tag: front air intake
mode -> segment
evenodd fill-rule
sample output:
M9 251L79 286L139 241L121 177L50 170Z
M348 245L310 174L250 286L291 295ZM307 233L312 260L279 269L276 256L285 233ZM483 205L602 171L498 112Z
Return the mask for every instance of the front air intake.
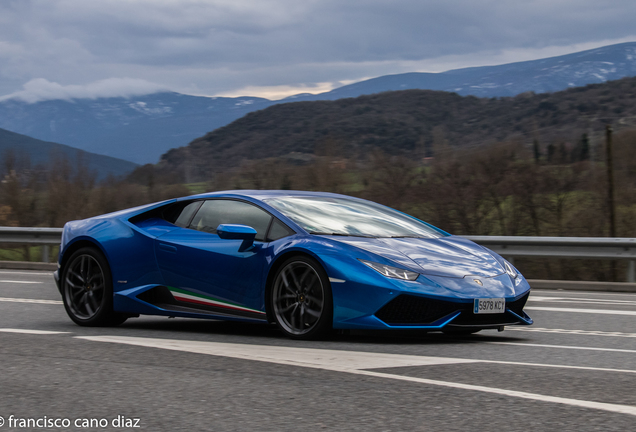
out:
M426 325L434 322L459 310L471 310L472 303L458 303L432 299L410 295L403 294L388 303L379 310L375 315L379 319L390 325Z

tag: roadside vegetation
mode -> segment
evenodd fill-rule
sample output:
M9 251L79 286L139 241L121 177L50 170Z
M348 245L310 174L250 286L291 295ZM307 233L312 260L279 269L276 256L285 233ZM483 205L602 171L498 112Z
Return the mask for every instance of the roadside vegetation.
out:
M580 134L578 142L524 144L512 141L458 150L448 146L439 147L436 157L391 155L379 149L370 152L365 159L347 158L330 139L309 162L298 164L280 157L244 162L241 166L217 174L208 181L187 184L158 175L156 166L147 165L126 179L110 178L98 184L93 174L85 169L80 158L74 162L58 157L50 167L30 167L28 161L10 152L4 155L4 173L0 189L0 225L61 227L66 222L160 200L208 191L235 189L287 189L328 191L352 195L379 202L409 213L454 234L479 235L580 236L604 237L609 235L608 184L603 141L592 143L586 135ZM627 130L614 135L614 171L616 190L617 236L636 238L636 130ZM528 277L581 280L612 280L612 270L609 262L588 262L572 260L519 260L515 263ZM3 259L38 260L37 251L20 248L4 253ZM624 273L619 265L616 272L619 281Z

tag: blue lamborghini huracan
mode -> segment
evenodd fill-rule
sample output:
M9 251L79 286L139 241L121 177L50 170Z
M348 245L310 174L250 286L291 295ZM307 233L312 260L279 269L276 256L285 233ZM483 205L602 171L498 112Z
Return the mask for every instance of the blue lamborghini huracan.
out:
M56 281L69 317L77 324L88 326L117 325L139 314L275 323L290 338L307 339L320 337L332 329L415 329L469 334L484 329L502 329L507 325L530 325L533 321L523 311L531 287L510 263L497 254L466 239L449 234L411 216L372 202L339 194L290 191L239 191L198 194L68 223L64 227Z

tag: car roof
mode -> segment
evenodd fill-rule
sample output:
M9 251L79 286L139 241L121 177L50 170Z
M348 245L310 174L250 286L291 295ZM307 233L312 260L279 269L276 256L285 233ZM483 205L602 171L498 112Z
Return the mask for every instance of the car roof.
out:
M291 190L231 190L227 191L222 191L206 193L191 196L182 198L183 199L202 198L225 197L246 197L259 200L280 197L325 197L355 199L354 197L339 194L324 192L301 191Z

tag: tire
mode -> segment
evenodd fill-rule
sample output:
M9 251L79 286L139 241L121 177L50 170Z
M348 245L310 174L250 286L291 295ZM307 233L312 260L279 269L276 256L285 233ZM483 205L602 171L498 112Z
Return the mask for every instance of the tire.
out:
M115 326L123 323L129 316L117 313L113 309L113 288L110 268L106 259L99 250L89 247L84 247L74 252L65 265L60 282L64 306L69 317L77 324L81 326Z
M270 293L270 310L275 321L280 330L290 338L307 340L323 338L332 329L333 311L333 305L331 289L328 277L320 264L314 259L304 256L296 256L288 259L281 265L274 278Z

